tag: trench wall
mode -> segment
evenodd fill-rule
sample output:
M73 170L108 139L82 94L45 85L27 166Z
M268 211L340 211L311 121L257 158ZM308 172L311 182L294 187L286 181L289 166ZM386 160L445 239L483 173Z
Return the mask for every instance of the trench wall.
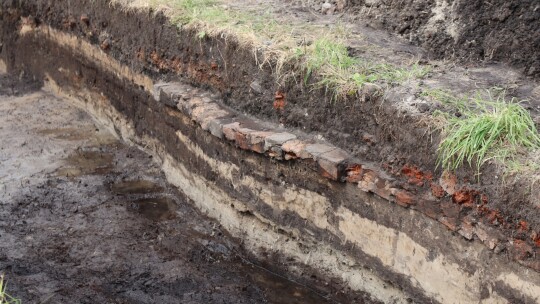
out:
M263 259L274 254L285 258L281 266L293 271L308 267L328 278L336 279L353 289L366 291L385 303L414 301L420 303L537 303L540 299L540 275L534 269L516 262L509 256L494 253L493 249L476 239L470 241L421 212L407 208L420 199L384 187L391 195L377 194L377 183L383 176L373 175L365 164L359 169L354 163L344 162L348 155L333 146L303 140L300 136L274 125L252 119L221 105L217 96L170 77L159 79L159 73L138 71L107 53L101 44L31 19L13 9L2 13L2 47L1 58L9 71L39 81L56 92L73 98L123 138L148 150L160 160L169 180L186 193L201 210L220 221L235 236L244 240L246 248ZM343 174L356 182L342 182Z

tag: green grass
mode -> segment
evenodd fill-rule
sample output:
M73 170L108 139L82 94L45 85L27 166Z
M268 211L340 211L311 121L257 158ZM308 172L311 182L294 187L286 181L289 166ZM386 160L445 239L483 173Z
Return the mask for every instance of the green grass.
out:
M4 280L4 274L0 275L0 304L18 304L23 303L18 299L6 293L6 289L7 285Z
M540 148L540 136L528 111L514 99L507 101L503 93L494 94L490 91L487 98L482 96L478 93L472 98L456 98L444 91L436 91L428 94L436 96L444 103L455 106L459 111L461 118L454 115L444 114L445 124L442 129L443 136L438 149L438 164L447 170L455 170L465 163L476 168L478 173L482 165L490 160L494 160L501 164L515 168L519 166L515 160L515 156L534 149Z

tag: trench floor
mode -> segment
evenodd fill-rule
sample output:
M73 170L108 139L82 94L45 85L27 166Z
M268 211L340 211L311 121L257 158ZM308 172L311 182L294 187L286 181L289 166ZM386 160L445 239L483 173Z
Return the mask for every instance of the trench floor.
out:
M286 279L286 275L270 273L249 261L242 252L240 243L226 234L218 223L206 217L193 208L185 196L167 183L159 167L151 157L137 148L121 142L86 113L69 102L37 88L16 86L12 78L0 74L0 271L6 275L8 292L28 303L328 303L338 302L330 295Z

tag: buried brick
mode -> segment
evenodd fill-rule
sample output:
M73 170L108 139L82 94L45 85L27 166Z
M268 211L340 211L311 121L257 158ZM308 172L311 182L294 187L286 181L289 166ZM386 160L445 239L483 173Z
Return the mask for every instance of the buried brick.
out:
M161 82L163 83L158 83L154 85L154 90L153 94L155 99L160 102L168 106L175 108L181 99L186 95L187 91L186 86L179 83L165 83Z
M328 152L320 154L317 158L317 162L320 171L323 176L336 181L340 181L344 175L345 169L345 160L349 157L348 153L340 149L335 149Z
M404 207L407 207L414 204L414 195L413 195L409 192L404 190L400 190L395 193L395 199L397 204Z
M214 136L221 139L224 137L223 126L232 123L234 118L232 117L222 117L224 118L219 118L209 119L207 127L208 127L208 131Z
M236 138L236 133L239 128L240 130L240 123L238 122L234 122L232 123L226 124L222 126L222 132L226 139L231 140L235 140Z
M474 228L475 235L489 248L493 250L497 245L500 241L504 239L504 236L501 235L500 232L487 226L481 222L478 222Z
M306 145L308 144L303 141L297 139L291 140L290 140L284 143L281 147L282 150L286 153L285 155L286 159L289 158L289 159L296 158L306 159L311 158L311 155L305 151Z
M359 182L362 178L363 170L362 165L357 163L348 163L345 169L345 178L347 182L351 183L355 183Z
M510 252L515 259L519 260L523 260L533 255L534 251L534 249L528 244L525 241L517 239L514 239L510 244Z
M249 147L249 149L253 151L261 154L265 152L265 139L275 134L274 132L266 131L250 131L252 132L248 132L247 136Z
M264 150L269 152L269 156L279 159L283 159L283 154L282 145L286 142L297 139L296 135L290 133L284 132L279 133L275 133L265 138L264 146Z
M325 153L329 152L338 148L335 147L330 145L324 144L310 144L306 146L305 151L311 155L315 159L322 154Z
M223 118L230 115L230 113L224 110L216 104L212 103L206 103L208 104L203 104L193 109L191 116L193 120L200 124L203 130L208 130L210 122L215 119L219 118Z

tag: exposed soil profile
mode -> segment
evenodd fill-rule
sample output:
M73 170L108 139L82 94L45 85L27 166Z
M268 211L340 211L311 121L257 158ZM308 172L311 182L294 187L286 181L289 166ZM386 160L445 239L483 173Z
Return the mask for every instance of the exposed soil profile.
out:
M453 12L442 1L414 1L400 11L397 2L350 2L343 14L315 15L294 1L271 1L277 7L267 14L280 14L300 24L327 25L345 20L350 33L344 53L355 58L388 64L416 61L415 66L429 65L429 76L379 89L366 85L337 102L325 88L310 86L318 79L306 78L282 81L273 66L261 64L259 52L224 34L214 36L172 21L164 10L124 6L133 1L5 1L0 12L0 59L16 77L1 76L0 94L9 95L7 104L28 91L37 99L35 109L48 110L61 121L63 105L54 97L37 90L43 85L72 98L96 117L106 120L113 133L153 154L165 173L144 153L108 137L94 139L94 127L80 129L76 126L34 128L24 136L78 144L73 153L61 152L61 167L30 177L6 207L6 230L13 244L19 235L39 232L41 225L63 233L47 235L63 245L47 248L46 239L29 239L27 249L43 265L50 259L55 267L84 267L96 277L113 268L112 277L85 286L89 295L97 290L106 299L129 302L138 295L172 302L176 288L196 301L310 303L324 300L342 302L371 301L369 294L352 290L371 290L383 302L405 303L505 301L511 303L535 303L540 285L540 224L537 188L531 187L535 172L523 179L502 179L504 171L492 161L484 165L480 177L471 165L449 174L436 165L441 132L430 123L445 106L425 98L423 89L449 89L459 93L499 86L507 88L510 97L531 99L523 104L537 126L540 121L540 86L530 76L502 65L466 65L430 60L435 55L389 34L355 23L358 16L386 11L397 16L418 13L409 18L388 20L412 25L401 33L412 34L435 28L432 44L440 43L438 59L447 56L452 48L438 31L452 31L430 13L424 18L421 12ZM24 295L25 277L55 270L18 270L9 261L21 257L7 246L6 264L17 278L17 290ZM17 169L41 161L30 158L24 165L8 154L4 157L14 180L25 179ZM171 281L179 268L200 275L200 280ZM255 10L261 1L227 1L229 6ZM455 53L466 61L485 56L471 48ZM29 113L13 116L13 109L6 109L6 123L20 123ZM109 241L95 248L85 243L96 234ZM298 282L284 280L248 263L259 260L264 268ZM46 293L67 298L74 285L67 292L47 286ZM37 228L31 228L19 218L35 215ZM108 256L113 253L128 261L117 266ZM71 256L75 250L98 264L86 265L86 259ZM89 208L80 214L81 205L72 202L89 199ZM45 208L39 208L39 197L52 198ZM84 113L75 113L72 120L86 122ZM531 60L525 55L516 58L516 66ZM85 274L74 273L74 281L81 285ZM140 245L151 248L143 253L130 251ZM90 231L70 229L78 225L95 229ZM46 248L46 258L31 250ZM38 103L51 98L51 109ZM165 180L185 191L185 195L173 189ZM73 247L61 239L75 237ZM464 112L454 110L451 117L461 117ZM188 264L176 264L175 255ZM50 277L67 280L57 272ZM209 295L202 289L216 286ZM283 293L266 292L284 287ZM259 287L252 289L240 287L245 284ZM508 9L519 13L519 5ZM136 244L128 240L141 236Z
M357 301L372 303L368 295L346 295L321 281L324 291L301 285L287 279L288 274L278 275L252 263L239 242L229 236L217 222L206 217L193 207L184 195L169 185L159 167L147 153L121 142L86 113L65 100L35 88L32 82L25 84L2 75L0 90L17 90L17 95L0 94L0 134L3 140L0 144L0 238L0 268L6 276L8 292L26 303L329 303Z

